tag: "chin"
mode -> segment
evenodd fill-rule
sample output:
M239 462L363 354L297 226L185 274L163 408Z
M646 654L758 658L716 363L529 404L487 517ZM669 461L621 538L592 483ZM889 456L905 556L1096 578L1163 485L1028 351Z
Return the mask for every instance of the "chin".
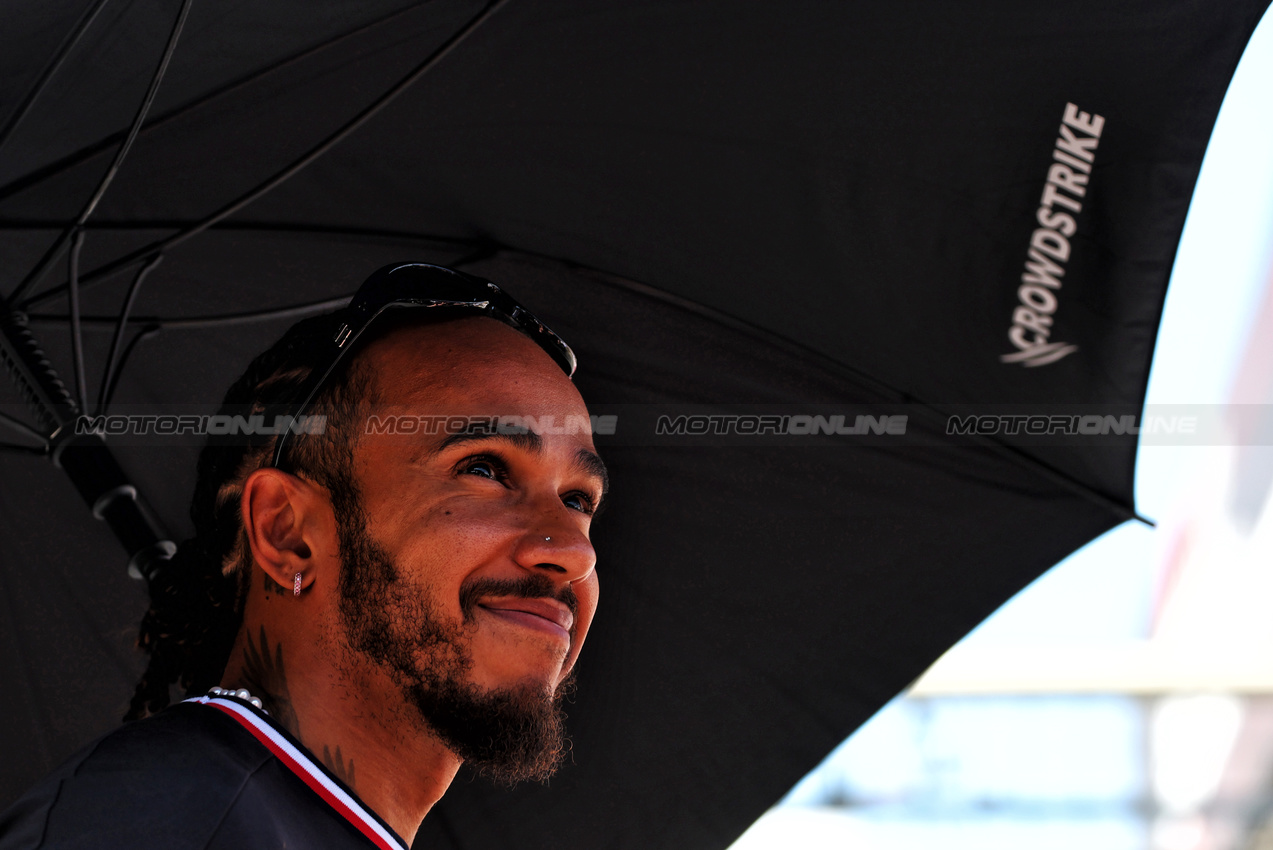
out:
M474 677L471 681L474 686L481 690L489 692L502 691L525 697L529 697L535 694L543 694L547 697L554 695L562 682L567 678L560 668L551 671L545 670L504 671L500 674L486 676Z
M520 690L526 687L554 691L569 674L566 653L560 651L529 653L523 647L507 648L502 653L497 650L490 657L497 663L482 665L477 652L472 653L475 662L471 668L470 681L478 687L489 690L509 689Z

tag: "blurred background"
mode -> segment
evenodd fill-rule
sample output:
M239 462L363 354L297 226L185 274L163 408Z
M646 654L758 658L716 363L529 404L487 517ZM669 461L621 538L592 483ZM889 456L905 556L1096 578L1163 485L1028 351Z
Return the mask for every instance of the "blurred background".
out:
M1040 850L1273 850L1273 458L1273 12L1258 27L1228 92L1201 172L1171 280L1146 405L1224 405L1228 436L1204 445L1163 445L1143 437L1137 468L1137 506L1159 525L1125 524L1080 550L1029 587L939 660L907 693L892 702L813 771L733 846L733 850L788 848Z

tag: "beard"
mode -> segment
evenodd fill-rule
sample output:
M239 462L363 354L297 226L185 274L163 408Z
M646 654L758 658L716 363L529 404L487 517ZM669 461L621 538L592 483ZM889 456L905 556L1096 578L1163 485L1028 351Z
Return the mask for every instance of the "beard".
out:
M545 781L555 773L567 749L562 702L573 690L574 672L554 690L535 681L508 688L482 689L466 679L472 665L465 626L473 621L472 612L479 598L490 594L557 598L575 611L578 603L569 589L559 594L546 576L532 574L513 582L477 579L465 582L460 590L463 625L448 624L433 604L427 588L404 578L385 549L372 539L355 490L335 504L342 563L339 585L339 609L350 648L389 673L407 703L451 751L479 774L509 784L524 780Z

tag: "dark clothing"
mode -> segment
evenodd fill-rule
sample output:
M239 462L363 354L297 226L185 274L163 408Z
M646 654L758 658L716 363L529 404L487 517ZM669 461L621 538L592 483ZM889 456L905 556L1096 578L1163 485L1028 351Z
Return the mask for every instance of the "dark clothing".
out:
M119 848L123 850L221 850L252 850L256 848L330 848L334 850L367 850L375 847L403 850L405 844L268 716L238 700L204 698L176 705L154 717L122 727L79 752L0 816L0 850L32 850L36 848Z

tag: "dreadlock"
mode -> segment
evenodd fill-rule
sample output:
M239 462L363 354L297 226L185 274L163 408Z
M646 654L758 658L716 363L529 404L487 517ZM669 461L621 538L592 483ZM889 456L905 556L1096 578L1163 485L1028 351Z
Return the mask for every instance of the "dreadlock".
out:
M141 623L137 645L149 654L148 666L137 685L125 721L139 719L168 706L170 685L176 683L188 694L204 692L219 681L240 626L250 570L250 550L238 511L245 478L268 462L275 442L272 434L210 436L198 459L196 484L190 510L196 534L182 543L170 561L150 583L150 605ZM345 499L352 490L352 453L357 429L353 424L362 405L369 403L372 381L356 357L326 384L314 403L312 412L327 415L325 431L289 441L287 453L292 468ZM291 327L274 345L253 360L243 375L230 387L217 414L229 416L287 410L296 403L306 377L310 374L317 343L330 339L340 319L339 312L302 320Z

